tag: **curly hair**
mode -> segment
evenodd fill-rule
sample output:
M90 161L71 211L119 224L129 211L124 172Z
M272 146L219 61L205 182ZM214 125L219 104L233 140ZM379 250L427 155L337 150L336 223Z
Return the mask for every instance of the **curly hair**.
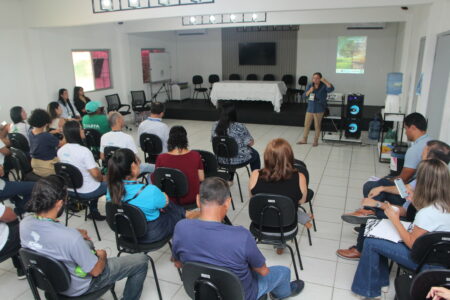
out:
M45 126L51 123L51 119L50 116L46 110L40 109L36 109L32 111L31 115L28 120L29 125L33 127L40 128Z

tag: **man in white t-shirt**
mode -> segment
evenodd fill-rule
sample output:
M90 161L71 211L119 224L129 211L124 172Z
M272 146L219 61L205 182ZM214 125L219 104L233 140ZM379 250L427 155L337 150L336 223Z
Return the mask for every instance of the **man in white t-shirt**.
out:
M157 102L153 102L151 105L151 112L150 116L139 125L138 130L138 138L144 133L155 134L161 139L162 143L162 153L167 152L167 143L169 135L169 128L166 124L161 121L164 115L165 108L163 103Z
M131 135L127 134L122 131L123 127L125 127L125 122L124 118L120 113L116 112L111 112L109 115L109 122L111 129L111 131L103 135L102 134L100 145L100 159L105 160L104 151L106 147L111 147L126 148L132 150L138 156L138 150L136 145ZM140 172L142 173L146 172L151 174L155 168L154 164L142 163L140 165Z
M14 212L11 208L7 207L0 203L0 257L11 257L13 264L16 269L18 278L23 279L25 278L25 274L20 263L18 255L18 251L20 248L19 225L16 214Z

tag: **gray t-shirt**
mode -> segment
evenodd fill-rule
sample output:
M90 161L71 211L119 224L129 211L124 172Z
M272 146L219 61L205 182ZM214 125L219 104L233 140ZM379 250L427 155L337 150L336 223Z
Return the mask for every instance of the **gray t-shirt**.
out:
M27 216L20 222L20 235L22 247L31 249L61 262L66 266L71 276L71 283L69 289L61 293L72 297L84 294L89 288L92 278L89 274L85 274L83 278L83 273L89 273L94 267L99 259L93 253L81 235L76 229L66 227L61 223L48 220L39 219L33 216Z

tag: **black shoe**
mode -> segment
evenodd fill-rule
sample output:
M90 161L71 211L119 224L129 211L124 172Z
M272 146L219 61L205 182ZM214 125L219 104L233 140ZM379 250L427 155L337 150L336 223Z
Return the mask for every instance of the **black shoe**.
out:
M361 227L360 226L356 226L352 228L352 231L356 234L358 235L360 231Z
M106 220L106 216L101 215L98 211L95 211L88 214L87 218L91 219L95 219L97 221L102 221Z
M297 295L303 290L305 285L304 281L300 280L295 280L290 283L291 289L291 294L287 297L283 298L279 298L275 297L271 292L270 294L270 298L271 296L272 300L280 300L285 299L296 296Z
M22 280L26 278L26 275L23 269L22 268L18 268L17 270L16 268L17 278L20 280Z

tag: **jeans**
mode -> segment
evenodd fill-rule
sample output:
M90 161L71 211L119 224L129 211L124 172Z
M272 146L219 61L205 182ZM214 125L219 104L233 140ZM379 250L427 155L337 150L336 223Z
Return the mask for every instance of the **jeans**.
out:
M147 231L145 235L138 240L142 243L151 243L163 240L165 238L172 235L176 224L180 220L185 218L186 210L170 201L169 200L169 204L160 212L160 216L156 219L152 221L147 221Z
M246 162L243 163L248 164L249 164L252 171L257 170L261 168L260 156L259 153L254 149L255 148L249 147L251 151L251 159ZM230 181L233 181L235 172L229 172L230 176Z
M33 187L36 182L15 182L5 181L5 186L3 190L0 190L0 198L5 199L9 198L15 205L17 213L22 215L25 211L25 205L30 198Z
M385 240L373 238L365 238L364 247L353 281L351 289L353 292L364 297L374 298L381 295L381 288L389 285L389 273L388 258L408 268L415 269L418 265L412 261L410 257L410 249L403 243L395 243Z
M89 202L89 207L91 212L98 212L98 198L106 194L107 190L107 183L105 182L101 182L99 187L96 190L89 193L78 193L79 197L83 199L96 199L94 200ZM75 193L69 191L69 196L75 196Z
M383 186L394 186L395 184L394 182L383 178L377 181L369 181L364 184L363 189L363 195L366 199L367 198L369 193L373 188ZM392 204L395 205L402 206L405 201L406 200L402 198L398 195L382 192L377 196L372 199L380 201L382 202L387 201Z
M122 300L132 300L139 299L141 295L144 281L146 277L148 266L148 257L142 253L138 254L133 254L120 257L108 258L105 268L101 274L97 277L92 279L89 289L86 293L91 293L116 282L122 279L127 278Z
M283 298L291 296L290 275L290 269L284 266L273 266L268 268L270 271L268 275L264 276L257 274L258 288L258 294L257 299L266 294L270 292L277 298Z
M13 222L7 223L9 230L8 238L6 243L0 251L0 257L6 256L10 256L12 260L13 264L17 271L22 270L22 266L19 259L18 252L21 247L20 241L19 230L19 221L15 221Z

